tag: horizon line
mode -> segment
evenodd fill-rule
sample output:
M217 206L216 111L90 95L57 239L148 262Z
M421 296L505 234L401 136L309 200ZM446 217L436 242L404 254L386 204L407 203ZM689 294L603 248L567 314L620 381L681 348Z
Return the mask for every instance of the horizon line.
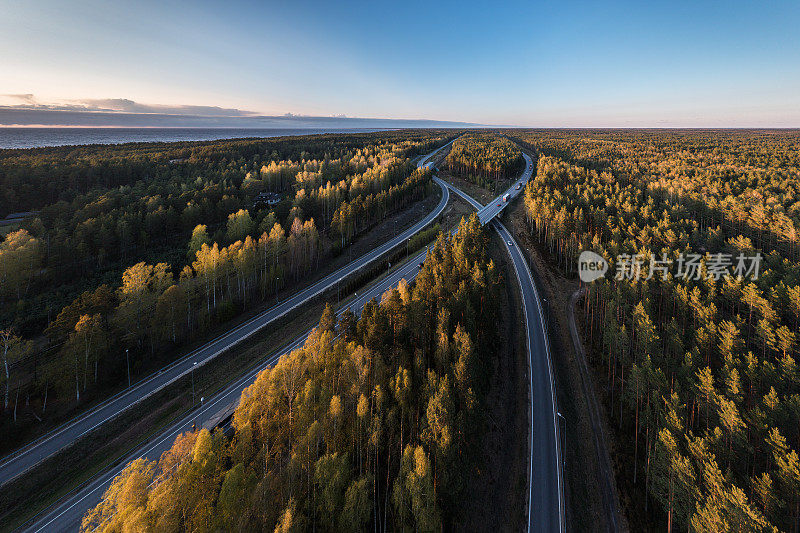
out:
M321 130L329 129L376 130L386 131L399 130L453 129L490 130L516 129L525 130L535 129L548 130L800 130L800 126L686 126L574 126L552 125L484 125L479 124L469 125L409 126L382 127L312 126L180 126L102 125L59 124L0 124L0 129L133 129L137 130L160 129L191 130ZM379 120L449 122L433 119L357 119L361 120Z

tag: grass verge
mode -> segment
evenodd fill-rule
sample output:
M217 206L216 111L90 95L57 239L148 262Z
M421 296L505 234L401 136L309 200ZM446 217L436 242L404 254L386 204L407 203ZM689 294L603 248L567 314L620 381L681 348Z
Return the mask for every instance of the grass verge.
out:
M569 329L567 309L571 295L578 287L577 281L565 278L548 260L546 252L530 239L525 223L523 203L517 202L505 214L506 225L513 233L530 266L538 289L547 301L543 303L548 329L559 410L567 422L562 426L564 459L565 499L567 515L567 530L586 531L609 531L613 529L608 522L602 494L600 490L602 473L595 449L593 429L589 411L589 401L583 391L580 364L574 349ZM607 419L600 405L600 421L609 451L613 450L613 443L608 441ZM627 525L618 508L617 513L619 521L617 530L628 531ZM593 387L597 390L597 383L590 383ZM616 486L613 479L610 486Z
M188 375L112 420L78 442L45 461L21 478L13 481L3 488L4 497L0 503L0 531L10 531L27 523L39 513L70 494L96 475L118 462L189 411L191 404L191 381ZM337 303L336 290L332 289L283 317L197 370L194 375L196 397L204 396L209 397L239 377L257 361L265 359L297 335L316 324L326 302ZM374 279L391 269L401 268L416 250L408 249L401 245L385 257L342 284L340 288L341 304L350 299L353 293L381 280ZM471 209L463 205L449 205L437 223L444 228L452 227ZM421 249L427 244L426 239L418 239L415 244ZM428 239L435 240L435 234L427 232Z
M291 284L279 292L277 299L283 300L311 285L355 259L370 251L415 224L433 210L441 198L441 191L436 187L436 193L412 205L402 212L391 216L358 239L337 256L329 259L310 276L297 283ZM0 440L0 457L42 436L66 422L88 411L108 398L124 390L127 383L126 376L120 374L117 386L84 393L81 403L77 404L71 399L60 403L50 402L47 411L48 415L41 420L42 413L33 413L34 403L28 408L20 406L19 423ZM275 296L263 300L240 313L230 321L213 325L200 337L178 347L172 352L159 352L143 361L131 361L133 383L143 380L168 364L181 358L220 335L234 328L274 305L277 300ZM399 246L394 255L399 254Z
M529 446L528 440L529 412L527 349L521 297L513 268L497 234L492 230L489 249L490 255L502 273L504 289L501 293L502 324L503 338L509 340L498 347L497 359L491 362L491 374L486 401L486 413L480 448L481 455L476 468L469 473L467 491L470 497L461 501L461 506L457 510L458 518L452 529L456 531L522 531L526 529Z

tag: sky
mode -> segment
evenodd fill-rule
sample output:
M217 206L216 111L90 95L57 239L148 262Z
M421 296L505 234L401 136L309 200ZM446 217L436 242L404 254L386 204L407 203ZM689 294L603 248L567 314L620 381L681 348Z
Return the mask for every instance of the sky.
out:
M97 114L124 125L134 116L180 122L196 116L215 123L256 124L264 117L295 115L427 120L537 127L800 127L800 2L679 1L585 2L572 1L472 2L378 2L374 1L208 2L56 0L0 0L0 125L91 122Z

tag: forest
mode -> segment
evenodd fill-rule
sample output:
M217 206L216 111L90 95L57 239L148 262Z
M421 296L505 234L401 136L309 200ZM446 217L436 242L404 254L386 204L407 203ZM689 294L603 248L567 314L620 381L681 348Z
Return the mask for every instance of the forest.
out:
M455 176L472 182L482 187L492 188L497 180L515 178L524 166L524 160L519 147L508 139L495 133L481 132L464 134L453 143L452 147L445 160L445 165L449 172Z
M428 196L435 188L427 170L418 170L410 159L446 143L453 134L436 131L401 131L366 134L334 134L279 139L49 148L0 151L0 191L2 211L32 211L18 229L8 232L0 243L0 353L3 357L2 386L4 446L12 446L30 425L73 409L126 381L128 358L133 374L150 371L179 354L182 347L204 337L212 326L225 322L310 278L326 260L341 253L354 239L391 214ZM279 201L273 206L255 204L254 199L261 192L278 194Z
M605 277L588 285L583 307L593 366L610 423L616 433L617 477L632 529L715 531L799 531L800 522L800 375L797 364L800 329L800 137L796 131L596 131L519 131L509 134L539 156L536 175L525 189L525 212L531 233L566 274L575 275L578 253L589 249L603 256L611 265ZM761 256L760 269L739 269L738 257L751 258ZM692 271L681 263L681 255L697 257Z
M338 319L328 306L303 347L283 356L275 366L264 370L243 394L233 418L233 437L204 429L181 435L157 461L135 460L112 482L101 503L83 518L83 531L282 531L439 531L449 527L458 502L466 497L467 478L477 462L476 439L485 423L484 406L489 371L500 341L499 272L487 253L488 236L475 215L461 221L456 235L440 233L414 283L402 283L366 305L359 319L347 311Z

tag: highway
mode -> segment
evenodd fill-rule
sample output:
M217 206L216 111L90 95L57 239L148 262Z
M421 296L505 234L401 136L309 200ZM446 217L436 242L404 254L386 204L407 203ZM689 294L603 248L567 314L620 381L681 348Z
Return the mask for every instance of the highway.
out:
M282 355L302 346L310 332L310 329L263 360L252 366L244 375L173 424L146 444L105 472L86 483L74 494L40 515L26 531L37 532L45 531L50 532L75 531L79 529L82 517L90 509L99 503L103 494L114 478L132 461L142 457L152 460L157 460L163 452L170 448L176 437L181 433L190 430L193 424L201 425L227 406L238 401L244 389L254 382L259 372L266 368L275 364ZM338 317L347 309L358 315L369 300L377 298L404 279L409 281L415 278L418 272L418 266L425 258L427 250L418 253L405 263L402 267L391 272L373 284L361 294L357 294L352 302L337 309L336 313ZM448 191L446 184L438 178L434 178L439 185Z
M493 221L493 226L503 240L512 259L522 294L527 333L531 395L531 467L529 482L528 531L565 532L562 471L559 429L552 364L542 305L527 262L510 233L500 221Z
M28 445L5 457L0 464L0 486L20 476L41 462L84 437L103 424L191 372L193 368L202 366L271 323L324 292L336 286L340 281L357 272L404 242L435 220L443 211L449 200L448 188L441 182L437 182L442 190L442 197L436 208L423 219L397 236L280 303L250 319L151 375L50 432ZM430 158L454 142L450 142L422 157L417 166L431 168Z
M193 424L201 425L205 421L213 417L216 413L240 398L243 390L254 382L258 373L267 367L274 365L282 355L302 346L311 330L301 335L249 369L243 376L203 403L201 407L186 415L139 449L108 470L81 487L75 494L67 498L40 516L27 530L34 532L58 532L78 530L83 516L88 510L97 505L111 482L131 461L142 457L152 460L157 460L163 452L171 447L175 439L180 433L190 430ZM354 299L351 303L338 309L336 315L341 315L348 308L358 316L365 304L373 298L380 298L384 292L398 284L401 279L412 280L418 272L418 264L424 260L427 251L422 251L397 270L393 271Z
M482 225L485 225L499 215L510 203L515 197L523 192L524 188L532 173L532 160L525 154L526 166L522 176L516 181L502 194L485 206L477 207L480 221ZM454 192L458 193L461 197L470 198L462 194L460 190L453 188ZM480 206L480 203L476 202L472 206ZM471 197L468 201L474 201ZM505 201L506 196L509 198Z
M497 231L511 258L522 295L526 328L529 363L531 414L530 437L531 449L528 502L528 531L565 532L565 514L563 494L563 478L561 444L552 363L541 301L526 259L509 231L496 217L524 187L532 173L532 160L524 154L526 165L522 177L497 199L484 206L460 190L448 184L449 188L476 208L482 223L489 223ZM509 195L508 203L501 200L505 194ZM520 189L515 188L517 184L523 184Z
M492 219L509 203L494 201L485 208L464 193L435 177L437 183L446 190L453 190L475 207L482 221L491 224L501 237L512 260L523 298L530 372L531 425L530 430L531 454L528 497L528 531L564 531L563 489L554 383L541 303L526 261L510 233L500 222ZM200 407L183 417L149 442L105 472L92 479L72 495L37 517L27 531L74 531L78 529L83 515L98 503L111 482L129 462L141 457L156 460L171 446L178 434L190 429L195 422L199 425L239 399L243 390L253 382L260 371L273 364L284 354L302 345L310 330L250 368L243 376L209 399ZM426 252L422 250L402 266L376 282L351 302L337 310L338 316L348 308L358 315L366 302L373 298L379 298L386 290L397 285L401 279L412 280L418 272L418 264L424 260ZM526 182L532 171L531 161L526 157L526 169L521 178L508 190L509 200L521 191L515 188L516 184Z

